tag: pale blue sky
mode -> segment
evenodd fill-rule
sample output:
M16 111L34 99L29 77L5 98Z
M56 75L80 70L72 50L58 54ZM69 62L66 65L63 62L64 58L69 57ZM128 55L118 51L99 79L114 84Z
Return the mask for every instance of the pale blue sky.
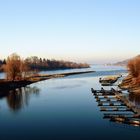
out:
M123 59L127 58L132 57L140 53L140 0L0 0L0 58L6 57L8 55L14 52L16 52L24 57L31 55L37 55L41 57L52 58L76 61L80 61L98 63L103 63L114 62Z

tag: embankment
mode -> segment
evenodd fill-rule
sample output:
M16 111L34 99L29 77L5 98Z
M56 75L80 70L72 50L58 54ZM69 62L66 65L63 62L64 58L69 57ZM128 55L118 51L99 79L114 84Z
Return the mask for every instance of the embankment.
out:
M121 89L127 90L131 93L133 94L137 94L138 95L139 94L140 96L140 83L136 82L134 78L130 75L128 75L122 82L119 86Z
M93 71L85 71L83 72L76 72L64 73L56 74L52 74L46 75L48 74L44 75L35 75L27 78L23 80L17 81L10 81L2 79L0 81L0 90L5 90L14 89L22 87L24 87L33 83L35 83L41 81L50 79L55 78L63 77L73 75L82 74L95 72Z

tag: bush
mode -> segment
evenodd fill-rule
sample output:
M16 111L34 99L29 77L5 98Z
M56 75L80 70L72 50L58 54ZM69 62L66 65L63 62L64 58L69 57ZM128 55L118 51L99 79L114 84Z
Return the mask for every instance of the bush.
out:
M134 58L129 61L127 66L129 71L129 72L132 76L137 82L140 81L140 56L138 56Z

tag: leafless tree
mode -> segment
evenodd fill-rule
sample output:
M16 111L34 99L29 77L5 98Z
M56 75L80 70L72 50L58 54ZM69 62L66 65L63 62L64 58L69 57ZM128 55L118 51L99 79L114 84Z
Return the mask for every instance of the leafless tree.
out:
M25 60L22 60L20 56L14 53L14 54L11 55L7 58L6 63L4 67L4 72L5 70L7 80L12 80L12 81L16 80L20 80L26 77L26 75L28 71L28 67L24 61Z

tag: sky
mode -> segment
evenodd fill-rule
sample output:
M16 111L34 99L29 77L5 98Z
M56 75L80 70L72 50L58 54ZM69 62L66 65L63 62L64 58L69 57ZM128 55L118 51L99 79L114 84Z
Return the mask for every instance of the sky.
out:
M136 56L140 53L140 7L140 0L0 0L0 58L4 58L11 54L15 52L24 57L38 55L36 56L52 59L52 58L59 59L74 61L78 62L99 63L111 63Z

